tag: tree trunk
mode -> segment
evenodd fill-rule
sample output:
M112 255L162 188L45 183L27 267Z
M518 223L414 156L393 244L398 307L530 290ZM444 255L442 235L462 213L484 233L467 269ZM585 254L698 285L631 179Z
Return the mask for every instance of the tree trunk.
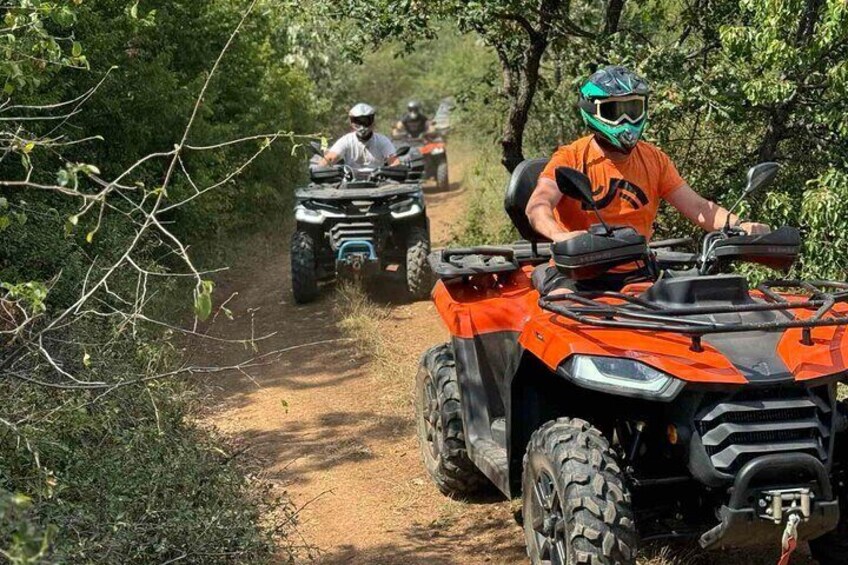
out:
M785 138L787 131L786 122L789 115L789 105L783 105L770 112L768 121L763 139L760 144L758 151L758 162L773 161L777 158L778 144Z
M538 36L531 43L528 51L523 58L523 65L517 72L517 82L512 83L514 94L511 98L507 116L502 133L502 164L511 173L524 160L523 147L524 134L530 110L538 87L540 63L547 47L547 39Z
M609 0L605 21L604 35L609 35L617 33L621 16L625 2L625 0Z

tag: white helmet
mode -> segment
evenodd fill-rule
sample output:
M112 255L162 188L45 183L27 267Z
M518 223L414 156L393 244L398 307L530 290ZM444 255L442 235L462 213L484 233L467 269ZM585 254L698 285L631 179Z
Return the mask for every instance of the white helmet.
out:
M367 141L373 134L373 129L376 111L372 106L364 103L357 103L349 112L349 118L351 125L356 133L357 137L362 141Z

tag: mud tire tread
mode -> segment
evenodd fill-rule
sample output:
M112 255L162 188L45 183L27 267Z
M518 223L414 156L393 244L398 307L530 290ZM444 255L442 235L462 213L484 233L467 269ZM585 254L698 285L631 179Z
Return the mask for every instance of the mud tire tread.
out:
M449 190L450 186L449 179L449 169L447 159L445 159L437 165L436 176L437 186L440 191L445 191Z
M468 455L461 413L461 403L453 353L449 344L443 344L434 347L427 351L422 358L416 384L416 405L419 439L423 460L431 478L442 493L453 498L461 498L481 492L489 486L489 481L474 464ZM426 439L421 425L424 399L424 379L428 376L433 379L442 420L443 448L438 458L433 458L429 452Z
M581 419L560 418L546 423L532 434L524 460L524 477L528 477L530 453L537 452L547 459L555 471L554 475L564 508L569 565L635 565L638 540L629 493L622 479L623 475L614 453L605 437L589 423Z
M406 240L407 247L406 254L406 276L407 290L411 298L415 300L420 300L428 298L433 282L432 275L427 258L430 252L430 240L428 232L425 228L416 227L409 230Z
M314 301L317 297L319 292L316 268L315 245L311 236L305 232L297 230L292 234L290 251L292 292L296 304L304 304Z

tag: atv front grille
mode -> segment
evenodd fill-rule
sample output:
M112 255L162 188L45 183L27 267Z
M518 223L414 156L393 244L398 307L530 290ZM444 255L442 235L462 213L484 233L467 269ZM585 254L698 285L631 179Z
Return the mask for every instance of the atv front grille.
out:
M351 222L347 223L338 223L331 228L329 233L330 243L334 251L339 249L345 242L354 241L366 241L375 244L376 234L375 224L369 222Z
M709 404L697 415L695 425L705 450L716 470L723 473L734 474L749 461L760 456L773 453L794 452L807 453L827 464L830 444L832 408L828 387L812 390L798 389L765 395L761 392L738 395Z

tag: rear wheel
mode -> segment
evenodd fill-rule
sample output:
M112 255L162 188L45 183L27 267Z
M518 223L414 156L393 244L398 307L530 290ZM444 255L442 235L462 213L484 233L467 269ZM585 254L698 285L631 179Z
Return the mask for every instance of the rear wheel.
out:
M308 233L298 230L293 233L291 241L291 270L292 292L296 303L303 304L313 301L318 295L318 281L317 276L315 246L313 239Z
M438 163L436 176L437 184L439 190L444 191L449 190L449 175L448 164L446 158Z
M583 420L561 418L545 424L532 435L524 460L523 485L523 519L528 555L532 564L569 565L587 564L596 565L630 565L635 563L637 537L629 496L622 479L622 472L607 441L599 431Z
M414 299L423 299L427 298L432 288L432 277L427 258L430 251L430 243L428 231L424 228L418 227L411 229L406 239L406 280L408 293Z
M429 349L422 359L416 381L416 417L418 436L424 464L433 481L442 493L454 497L466 496L480 491L489 483L468 457L461 414L461 406L453 353L449 345L444 344Z

